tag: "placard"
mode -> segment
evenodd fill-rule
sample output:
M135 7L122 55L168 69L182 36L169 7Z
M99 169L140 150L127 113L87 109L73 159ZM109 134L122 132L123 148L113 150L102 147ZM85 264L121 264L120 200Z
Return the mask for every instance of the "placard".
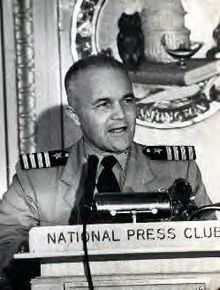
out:
M90 254L117 254L142 253L193 252L220 251L220 222L216 221L196 221L192 222L162 222L148 223L126 224L106 224L88 225L86 233L87 243L88 249ZM59 253L66 253L70 252L75 255L81 255L83 251L82 234L82 225L75 226L36 227L31 229L29 244L31 253L39 256L43 253L53 253L55 256Z

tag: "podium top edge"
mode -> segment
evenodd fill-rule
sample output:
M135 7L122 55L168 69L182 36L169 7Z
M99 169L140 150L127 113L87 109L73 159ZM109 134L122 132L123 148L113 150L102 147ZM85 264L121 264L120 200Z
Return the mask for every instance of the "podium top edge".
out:
M112 223L104 224L106 223L100 224L102 223L96 224L88 224L87 227L90 228L96 227L103 228L109 227L112 228L122 228L130 226L135 227L142 226L146 226L150 227L151 226L155 227L160 225L167 226L171 225L174 226L188 226L186 225L198 226L202 225L211 226L215 225L216 226L220 226L220 220L202 220L198 221L164 221L158 222L136 223ZM81 228L84 226L80 224L76 225L58 225L44 226L40 226L32 227L29 232L35 231L39 229L46 229L46 228L50 229L54 228L55 229L63 228L61 229L76 228Z
M204 250L205 251L199 250L185 251L183 250L169 249L165 252L158 250L160 249L146 253L146 249L140 249L136 250L132 250L131 252L120 251L102 251L96 250L88 251L92 261L101 260L117 260L128 260L133 259L131 260L144 259L155 259L186 258L190 258L213 257L220 257L220 250L208 250L210 251ZM14 258L18 260L23 259L75 259L78 261L84 258L84 251L72 251L70 252L49 252L27 253L20 253L14 254Z

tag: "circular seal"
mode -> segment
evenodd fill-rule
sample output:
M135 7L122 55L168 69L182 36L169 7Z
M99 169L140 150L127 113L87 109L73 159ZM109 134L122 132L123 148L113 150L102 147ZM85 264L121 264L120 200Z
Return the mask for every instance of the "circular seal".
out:
M148 127L160 129L166 129L179 128L189 126L206 119L215 113L220 109L220 76L215 76L205 81L187 86L172 86L150 85L137 83L133 83L135 94L137 98L137 124ZM74 61L99 52L102 50L111 49L115 58L121 60L119 56L117 47L118 21L122 13L126 11L131 5L131 0L120 0L116 1L106 0L77 0L73 9L71 33L71 48Z

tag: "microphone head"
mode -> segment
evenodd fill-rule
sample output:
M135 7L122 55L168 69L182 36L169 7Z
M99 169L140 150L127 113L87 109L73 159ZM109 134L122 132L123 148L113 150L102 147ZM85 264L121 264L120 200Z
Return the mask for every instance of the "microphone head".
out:
M97 156L95 155L89 155L88 160L88 171L91 170L92 170L96 171L97 169L98 164L99 160Z
M196 205L194 203L191 199L192 194L193 196L192 188L189 182L182 178L178 178L180 179L176 179L172 185L168 190L171 200L172 200L173 216L172 220L188 220L189 217L192 212L196 209Z
M87 165L86 163L85 169L84 178L82 179L84 184L82 185L84 189L84 193L82 196L78 206L78 211L79 213L77 218L79 223L87 224L91 215L92 210L94 201L94 193L96 177L97 168L99 160L97 156L91 154L88 158ZM73 216L74 214L74 208L73 210ZM74 215L73 218L75 218Z
M85 196L84 194L85 202L90 205L91 205L92 201L93 201L93 197L95 186L96 176L97 168L99 160L97 156L95 155L91 155L88 157L87 170L87 174L85 182Z
M190 197L192 196L192 188L189 182L186 180L182 178L178 178L180 179L176 179L172 185L168 190L173 201L178 201L182 203L183 205L187 205L190 201Z

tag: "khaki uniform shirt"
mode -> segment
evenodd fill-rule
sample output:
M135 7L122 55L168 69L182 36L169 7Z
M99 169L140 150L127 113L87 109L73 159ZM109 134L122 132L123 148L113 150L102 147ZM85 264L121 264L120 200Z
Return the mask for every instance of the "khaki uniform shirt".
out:
M84 176L87 160L82 139L79 142L72 146L69 157L65 166L60 166L48 168L22 170L18 164L17 168L17 172L9 189L5 194L0 204L0 271L7 265L16 251L20 243L28 237L28 232L31 227L38 226L66 225L70 216L71 210L78 203L83 191ZM184 178L191 184L195 197L195 201L198 206L209 204L210 200L206 193L201 177L199 169L194 161L164 161L150 160L143 152L143 146L133 142L129 151L124 171L124 179L122 192L144 192L157 191L161 189L170 187L176 178Z

